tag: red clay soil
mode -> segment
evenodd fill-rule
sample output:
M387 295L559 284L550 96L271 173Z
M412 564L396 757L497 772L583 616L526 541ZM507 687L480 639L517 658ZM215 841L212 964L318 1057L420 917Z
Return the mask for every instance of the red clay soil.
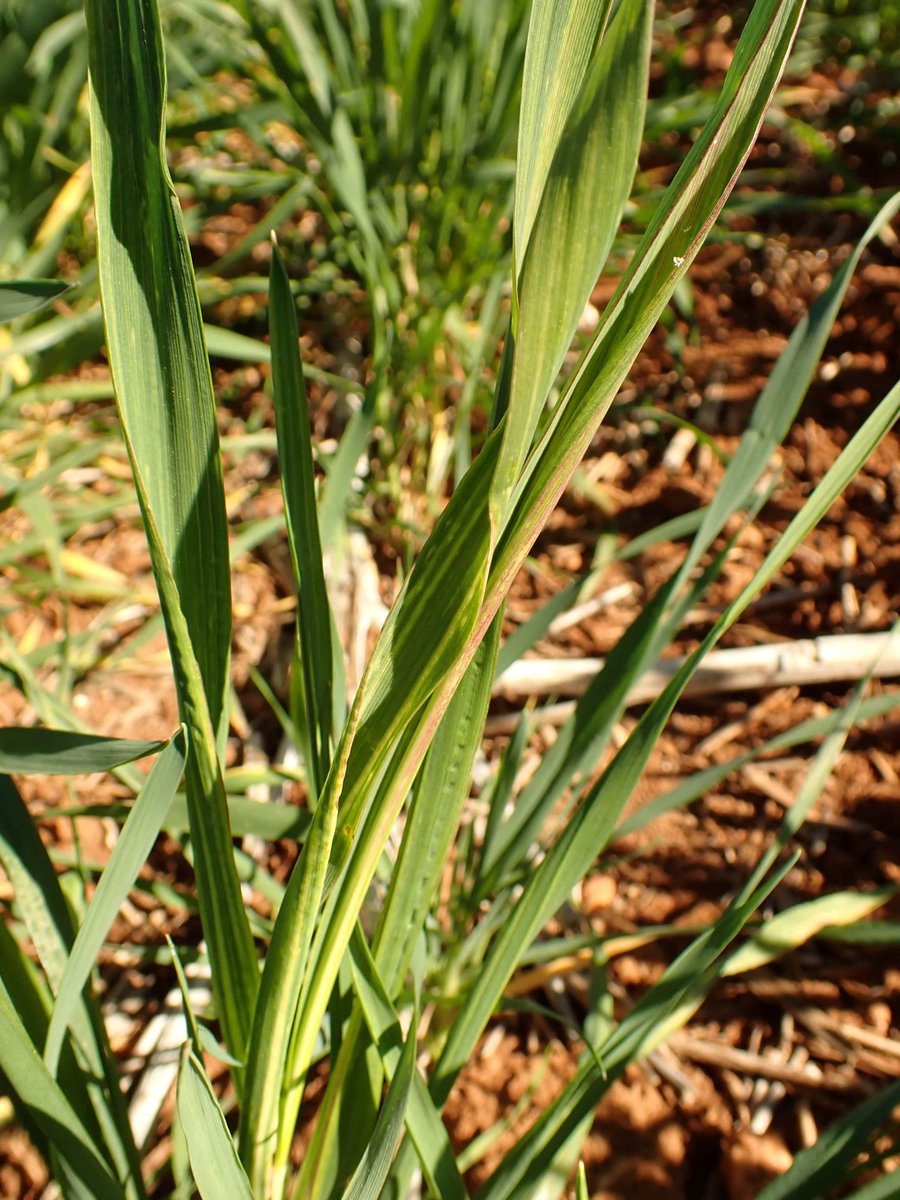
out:
M720 986L674 1046L616 1081L601 1104L584 1153L591 1195L602 1200L749 1198L830 1120L900 1071L897 1034L900 979L895 948L842 946L815 942L771 967ZM690 417L728 451L790 328L785 311L812 300L847 251L843 246L824 256L775 241L753 254L740 247L709 247L694 270L699 343L675 363L658 331L635 367L628 396L597 436L585 466L595 491L567 497L538 543L540 569L521 575L506 611L518 623L575 573L589 569L598 534L609 527L633 535L711 499L724 470L716 456L696 446L676 471L661 462L669 438L629 415L628 403L647 398ZM568 926L616 934L659 923L703 924L748 875L797 792L815 748L803 746L738 771L688 810L668 814L642 831L613 844L583 898L574 898ZM739 542L740 549L676 650L689 652L718 610L737 595L863 418L899 376L900 258L895 241L877 245L860 270L818 376L782 454L785 485ZM900 608L900 438L894 431L766 594L728 635L723 645L749 645L824 634L889 630ZM844 888L865 890L900 881L900 718L893 716L855 730L800 839L801 858L771 899L773 910ZM849 686L801 687L789 684L774 690L681 702L628 806L633 811L696 771L727 759L847 700ZM539 1078L530 1109L469 1175L476 1188L572 1073L579 1048L548 1023L519 1015L498 1019L487 1052L467 1069L447 1108L447 1121L461 1144L497 1120ZM598 590L629 584L625 596L556 639L539 644L538 653L561 657L605 654L679 559L671 542L607 571ZM610 975L620 1015L659 977L674 950L658 945L613 958ZM577 1013L588 979L577 971L566 977L566 996ZM766 334L739 320L755 312ZM534 997L546 1005L560 999L547 989ZM873 693L897 686L888 680L872 685ZM877 914L897 918L895 902ZM637 713L629 712L621 734L633 726Z

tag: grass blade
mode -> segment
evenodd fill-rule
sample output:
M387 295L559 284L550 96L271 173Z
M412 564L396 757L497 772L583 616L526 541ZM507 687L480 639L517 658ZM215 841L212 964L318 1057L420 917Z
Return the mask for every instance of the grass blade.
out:
M900 1101L900 1080L866 1100L820 1133L814 1145L798 1153L790 1169L759 1192L758 1200L818 1200L846 1180L847 1169L857 1155L864 1150L881 1125L888 1121Z
M507 591L523 555L554 506L625 377L635 357L701 245L732 188L754 140L786 60L803 7L803 0L757 0L739 43L714 110L667 191L614 296L604 312L589 347L563 393L538 447L534 450L515 492L513 510L494 556L484 615L490 615Z
M729 760L697 772L677 787L650 802L617 826L615 834L616 840L644 827L664 813L689 804L706 792L713 790L723 779L764 754L793 747L821 736L828 736L840 727L847 727L847 715L843 709L836 709L827 716L804 721L764 743ZM862 700L854 716L856 723L882 716L894 710L900 703L900 691L889 692Z
M291 1110L300 1105L296 1081L304 1078L315 1037L382 845L437 724L477 646L490 625L527 550L561 492L640 347L720 209L748 153L782 69L802 8L802 0L759 0L741 40L716 109L685 163L605 316L591 350L562 399L539 449L534 453L504 536L494 555L486 593L484 573L490 548L489 513L500 429L492 435L443 512L380 636L355 703L356 728L345 735L346 770L333 852L333 875L340 876L316 939L297 1021L298 1037L286 1068L293 1092ZM378 775L399 738L405 743L392 764L391 776L366 818L365 837L352 843ZM289 1142L284 1137L277 1156L286 1165ZM284 904L278 920L292 920ZM437 606L447 619L435 623Z
M610 653L603 670L599 673L577 705L574 713L544 757L533 777L519 795L513 811L485 845L476 897L482 899L501 886L510 873L526 861L531 846L560 796L569 788L573 775L599 756L606 737L620 713L629 689L640 674L654 644L674 584L670 581L641 612Z
M18 1015L34 1049L44 1046L52 1003L51 994L35 965L19 945L5 922L0 920L0 979L14 1010ZM88 1132L96 1144L100 1136L96 1122L91 1121L92 1109L87 1082L76 1061L71 1048L67 1047L59 1066L57 1082L63 1094L71 1105L91 1126ZM17 1117L22 1123L32 1141L46 1161L50 1160L51 1144L34 1121L27 1106L18 1096L10 1095ZM11 1093L12 1089L7 1081L4 1090ZM0 1079L5 1079L0 1069Z
M479 1200L523 1200L533 1193L535 1180L551 1169L558 1153L625 1067L657 1046L689 1017L721 971L721 955L792 865L791 860L766 880L753 879L713 927L703 933L673 961L658 981L601 1044L584 1055L575 1076L551 1107L540 1117L477 1195Z
M110 770L114 768L160 752L167 743L102 737L65 730L34 728L9 727L0 729L0 773L21 775L40 774L86 774Z
M98 231L98 255L107 345L121 419L130 453L142 474L147 499L157 524L192 638L214 727L221 721L227 684L231 619L227 529L212 387L194 275L179 205L163 154L165 78L157 8L154 2L99 4L93 0L87 6L90 53L93 174Z
M421 773L382 916L375 936L374 949L379 972L390 994L395 994L406 974L420 932L452 846L462 808L470 792L472 768L482 737L502 620L498 617L475 655L440 724Z
M123 828L95 891L68 958L57 991L57 1000L50 1022L44 1054L49 1071L55 1072L64 1035L107 932L152 848L182 776L185 752L183 732L179 732L163 751L147 779Z
M580 89L597 38L605 25L612 7L611 0L555 0L550 3L535 4L532 8L526 51L518 141L514 234L517 276L522 264L531 232L558 143Z
M333 769L333 779L317 803L307 838L286 890L275 924L265 963L249 1043L246 1092L241 1111L239 1143L241 1161L246 1164L254 1189L261 1196L280 1193L283 1181L276 1173L273 1184L273 1162L279 1137L289 1136L294 1121L283 1121L283 1088L298 1004L326 880L330 852L337 822L340 779L346 760L338 760Z
M341 784L341 819L332 856L336 871L346 861L371 790L393 746L468 648L473 655L478 643L472 641L487 572L490 534L485 520L490 483L500 441L494 435L461 482L448 509L439 518L383 628L359 688L349 726L344 735L346 768ZM445 615L442 620L434 620L435 611Z
M298 596L297 638L303 677L306 720L306 757L312 797L319 795L330 765L332 730L332 622L322 563L322 551L317 514L309 414L298 345L298 328L288 276L277 247L273 243L270 280L270 323L276 428L288 538Z
M588 66L555 151L516 282L518 306L513 319L514 348L509 406L492 499L492 517L501 525L504 508L528 452L539 417L573 337L579 319L611 247L636 171L646 104L653 8L644 0L622 0ZM529 112L529 89L526 83L522 112ZM560 73L573 69L567 62Z
M587 1180L585 1168L583 1162L579 1162L576 1185L576 1200L590 1200L590 1194L588 1190Z
M787 560L796 547L817 524L900 414L900 383L884 399L852 439L751 580L655 702L647 710L623 748L591 790L535 872L526 881L524 891L494 945L489 958L453 1026L432 1080L433 1095L444 1100L454 1077L470 1055L520 957L547 918L557 909L576 881L584 875L610 835L617 816L634 787L680 693L701 660Z
M884 888L862 894L850 892L836 892L803 904L797 904L773 916L745 943L728 957L722 973L729 976L756 969L806 942L825 928L851 925L864 918L889 901L896 894L897 888Z
M900 209L899 194L883 206L846 260L835 274L829 286L799 321L755 405L750 423L708 508L689 552L679 571L681 581L689 577L697 562L733 512L743 506L760 476L770 463L772 455L785 438L805 396L845 295L864 249L878 232Z
M200 1196L205 1200L221 1200L225 1195L231 1200L253 1200L253 1193L239 1160L221 1108L202 1064L191 1050L189 1044L184 1045L180 1062L177 1089L177 1105L179 1118L187 1143L191 1168Z
M895 1174L885 1174L846 1197L846 1200L896 1200L900 1193L900 1181Z
M469 667L443 719L415 786L407 823L374 940L374 962L386 995L394 996L402 984L456 833L460 812L470 790L472 762L479 747L490 697L490 688L500 626L497 620ZM304 1164L301 1186L304 1195L329 1194L330 1184L341 1177L343 1167L356 1161L371 1130L360 1111L351 1130L338 1131L337 1126L350 1089L359 1087L357 1080L367 1043L363 1035L361 1013L356 1011L348 1024L337 1059L330 1072L328 1089L318 1111L316 1130ZM377 1080L369 1081L377 1089Z
M689 552L676 575L669 582L669 593L673 600L729 517L743 507L796 415L861 254L870 240L900 207L900 197L895 197L882 208L830 285L798 325L755 406L751 420L710 507L705 511ZM654 615L653 622L659 632L659 641L648 640L642 654L633 642L641 625L647 626L646 613L641 615L616 647L610 669L598 675L576 707L535 776L518 801L514 815L504 826L499 843L508 847L513 861L519 861L540 827L541 821L575 771L588 769L603 747L601 716L609 706L610 690L607 680L620 680L623 668L635 676L642 672L644 663L657 655L690 602L681 599L665 621ZM496 883L492 876L485 883Z
M375 1127L367 1143L365 1152L344 1194L344 1200L378 1200L388 1175L393 1157L401 1134L416 1070L416 1044L417 1014L415 1013Z
M23 279L12 281L0 281L0 323L7 323L19 317L33 313L49 305L72 287L68 283L45 279Z
M338 449L328 468L328 473L322 489L319 514L322 542L329 552L336 553L340 543L347 505L352 493L352 487L360 460L366 451L375 417L375 406L378 389L378 379L368 386L361 408L354 413L343 432Z
M30 817L24 802L9 778L0 775L0 862L13 888L18 913L24 923L53 992L57 995L74 935L70 913L49 855ZM78 1064L65 1059L59 1076L75 1083L70 1097L78 1100L82 1121L94 1131L95 1144L122 1183L130 1200L144 1196L139 1165L123 1099L99 1008L91 996L79 996L72 1022L73 1042ZM16 1089L24 1103L30 1103L27 1091ZM41 1076L50 1076L41 1060Z
M40 1129L91 1195L98 1200L124 1200L126 1193L110 1172L80 1119L39 1056L10 1000L9 994L0 979L0 1068Z
M229 1048L241 1058L258 985L256 959L234 865L217 745L223 734L230 645L230 583L226 517L211 376L203 340L199 302L180 210L163 153L165 74L156 0L102 4L92 0L86 6L90 55L92 155L101 290L108 351L120 415L135 478L172 655L182 717L188 730L187 790L201 910L213 968L213 983Z
M430 1191L442 1200L465 1200L467 1193L456 1163L445 1127L420 1075L415 1071L406 1116L407 1127ZM356 991L369 1033L379 1052L388 1078L393 1079L409 1040L414 1040L415 1021L411 1027L404 1046L398 1018L367 945L357 927L349 949Z

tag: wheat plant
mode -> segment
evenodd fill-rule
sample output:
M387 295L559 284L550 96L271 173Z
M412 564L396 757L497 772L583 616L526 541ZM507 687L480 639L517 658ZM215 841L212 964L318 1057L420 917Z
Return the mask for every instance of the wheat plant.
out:
M184 985L187 1031L178 1081L173 1186L178 1196L292 1198L406 1196L417 1168L430 1196L461 1200L468 1191L440 1112L521 963L533 960L541 931L619 829L624 805L690 676L836 500L900 413L900 385L865 420L738 598L727 607L600 775L595 771L632 684L675 636L687 612L719 573L731 547L711 555L712 544L735 513L749 522L768 494L767 467L799 407L864 245L899 208L891 201L794 334L763 393L713 503L695 518L685 559L615 648L529 784L512 793L527 726L524 720L493 783L486 826L476 839L462 818L496 673L512 656L500 637L506 593L642 347L719 213L753 144L793 41L803 6L798 0L756 0L716 104L654 216L579 362L557 389L557 379L584 306L614 240L635 174L648 88L653 7L644 0L538 0L527 27L513 214L512 306L486 443L456 487L389 614L355 696L346 700L323 562L315 464L290 275L273 247L269 297L272 372L285 517L298 601L290 725L302 752L308 811L296 864L284 888L271 881L272 925L251 924L232 843L237 809L224 784L231 618L228 534L214 399L195 276L165 156L165 69L156 0L88 0L92 164L100 282L109 361L171 654L182 724L166 744L102 739L80 729L29 684L45 727L0 732L0 859L12 885L11 924L0 926L0 1067L20 1117L67 1197L136 1198L148 1195L91 973L108 928L183 790L214 1008L194 1014ZM889 710L895 697L866 698L861 684L848 707L791 732L795 743L823 737L806 783L770 848L716 921L698 935L629 1014L613 1024L599 995L581 1031L586 1047L573 1081L511 1150L479 1194L485 1200L559 1195L576 1164L596 1103L614 1079L687 1021L719 978L756 967L826 929L860 920L886 900L885 891L797 906L732 944L791 866L790 846L855 720ZM11 774L118 770L137 795L91 901L77 922ZM830 1132L767 1197L822 1196L899 1100L896 1085ZM331 1065L311 1144L299 1164L292 1154L305 1081L324 1053ZM455 856L454 936L447 945L431 918L447 858ZM284 53L314 52L302 28L306 6L243 4L244 15L264 25L271 11L298 24ZM425 64L412 61L394 135L402 151ZM228 1120L205 1071L204 1052L211 1049L229 1066ZM375 875L386 876L384 898L366 932L361 919ZM328 106L314 62L307 62L317 129ZM709 774L662 802L681 805L716 781ZM319 0L308 19L330 32L336 9ZM145 778L126 765L153 754L157 760ZM399 851L385 867L385 846L400 828ZM373 7L354 0L349 7L361 23ZM332 51L352 54L334 31Z

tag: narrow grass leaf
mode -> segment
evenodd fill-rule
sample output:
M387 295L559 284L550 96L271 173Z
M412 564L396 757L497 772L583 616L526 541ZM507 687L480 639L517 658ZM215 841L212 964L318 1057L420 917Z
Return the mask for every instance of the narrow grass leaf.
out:
M289 1133L282 1118L284 1076L291 1077L290 1049L300 995L327 876L329 857L337 822L341 774L347 761L340 757L332 766L332 781L318 801L303 849L292 874L276 918L265 963L248 1046L246 1090L241 1110L239 1142L241 1160L246 1164L255 1191L267 1196L272 1188L271 1171L279 1139Z
M155 0L101 5L93 0L87 6L91 83L92 167L97 218L99 267L107 345L120 415L130 452L141 473L191 635L214 727L219 728L228 674L231 619L227 528L213 393L195 282L179 204L167 167L164 152L165 70Z
M323 890L324 902L309 956L309 964L301 988L292 983L296 1016L286 1064L283 1069L282 1112L277 1154L278 1171L283 1171L290 1148L289 1132L295 1125L306 1074L312 1059L320 1025L325 1014L364 900L364 895L376 868L388 832L384 827L388 814L396 814L399 795L405 796L412 781L401 774L419 727L413 722L400 736L388 757L388 762L376 789L366 820L341 871L329 865ZM326 790L330 809L342 791L340 773L347 767L353 735L353 723L359 708L353 708L343 757ZM295 902L292 877L285 903Z
M820 932L823 939L840 943L856 945L887 945L900 944L900 921L862 921L850 927L827 927Z
M200 1196L205 1200L221 1200L226 1196L231 1200L254 1200L250 1184L238 1158L224 1115L202 1064L191 1050L189 1044L184 1045L179 1066L176 1100L181 1127L186 1138L191 1168Z
M373 953L379 976L388 995L393 996L404 980L456 833L461 809L470 792L472 765L482 737L501 622L497 619L472 661L440 725L416 783L400 849L374 939ZM357 1011L349 1022L319 1110L315 1132L303 1169L303 1190L327 1189L326 1179L340 1179L343 1165L355 1163L371 1131L360 1113L352 1129L337 1134L336 1126L347 1098L346 1089L354 1085L367 1044L361 1025L361 1014Z
M441 716L427 703L413 722L409 724L398 739L373 797L363 825L339 871L332 870L333 878L311 952L309 972L303 988L286 1075L291 1082L284 1104L283 1129L292 1129L299 1109L302 1082L311 1060L316 1036L368 888L379 862L385 842L428 746L432 741ZM286 1163L290 1140L283 1135L278 1152L280 1162ZM461 675L454 680L454 689L461 680Z
M322 562L322 551L317 514L310 420L299 350L299 335L290 283L277 246L273 242L269 293L273 383L276 429L288 538L298 597L297 638L304 685L306 724L306 756L312 795L319 796L330 762L332 731L332 621Z
M554 619L572 606L581 592L589 587L598 570L588 572L582 577L555 594L514 630L501 645L497 662L497 678L547 634ZM702 522L706 509L698 509L663 522L644 533L621 544L611 556L614 561L624 561L642 555L647 549L662 542L679 540L694 534Z
M212 982L226 1040L237 1058L245 1058L247 1027L255 1008L259 979L257 961L236 869L222 773L203 685L187 625L152 512L147 506L144 510L145 530L168 638L179 701L188 735L188 752L185 768L186 796L194 866L198 877L198 900L212 968ZM135 466L134 475L139 499L146 500L141 472Z
M202 1053L201 1030L198 1025L192 1009L189 984L177 949L167 933L166 942L171 956L182 1001L182 1006L191 1049L198 1060L202 1062ZM235 1060L234 1065L242 1065Z
M349 730L345 731L346 772L342 782L341 821L335 843L335 866L345 862L372 786L397 739L458 662L469 645L473 654L477 644L471 640L481 604L488 567L489 531L486 520L488 496L500 440L495 436L489 438L477 460L461 482L450 505L439 518L383 628L358 691Z
M340 201L353 218L359 230L367 257L375 264L382 261L384 253L381 242L372 220L364 165L349 116L344 107L338 107L332 117L329 141L322 144L323 163Z
M507 809L513 797L516 782L533 725L530 714L526 710L520 717L514 733L503 753L488 796L489 810L473 883L473 893L487 893L487 887L481 882L486 864L496 858L495 845L508 815Z
M344 1194L344 1200L377 1200L386 1181L402 1130L416 1069L416 1044L417 1014L415 1014L375 1127L367 1143L365 1151Z
M366 450L374 421L378 386L378 379L367 388L361 408L353 414L344 431L337 451L327 468L327 475L322 489L319 510L319 518L322 543L328 553L338 554L341 541L340 533L344 523L347 506L352 494L352 487L362 457Z
M55 299L70 289L71 285L67 283L48 279L23 279L12 281L0 281L0 323L7 323L19 317L33 313L49 305Z
M688 805L705 793L711 791L725 778L762 756L803 744L819 737L827 736L847 720L842 709L836 709L826 717L807 720L777 735L768 741L731 759L695 773L677 787L648 803L617 826L615 836L618 839L643 828L665 813ZM855 717L856 723L885 715L900 706L900 690L875 696L862 701Z
M0 729L0 773L21 775L42 774L46 775L83 774L106 771L160 752L166 746L165 742L108 738L64 730L39 728L8 727Z
M576 1200L590 1200L590 1194L588 1190L587 1180L585 1168L583 1161L578 1163L578 1169L576 1183Z
M107 933L151 850L182 775L185 755L184 736L180 730L163 751L150 773L122 830L88 907L65 966L57 991L57 1001L51 1018L44 1055L49 1071L55 1072L65 1032L75 1012L81 994Z
M645 0L625 0L619 5L587 69L554 154L518 277L518 308L514 323L515 342L508 412L492 498L492 518L502 525L504 508L531 444L537 423L589 297L612 244L634 178L643 127L648 81L653 9Z
M624 1068L657 1046L689 1017L718 977L723 952L766 898L783 878L793 863L789 861L767 879L751 881L714 925L707 929L668 966L661 978L600 1044L585 1053L572 1080L507 1156L478 1195L478 1200L522 1200L533 1193L534 1181L550 1169L558 1154Z
M438 886L456 835L460 814L470 792L473 763L481 744L503 617L498 615L468 668L440 724L420 774L382 916L374 940L374 954L380 976L391 995L401 986L411 960L413 949Z
M675 598L703 554L731 516L743 507L797 412L863 249L888 219L900 208L900 198L894 198L883 207L831 284L798 325L755 406L751 420L710 507L706 510L689 552L669 586L669 595ZM587 769L603 745L601 735L590 731L603 729L599 721L608 692L607 679L618 679L621 670L617 662L615 671L604 671L594 680L521 797L511 820L503 827L501 840L514 862L523 854L543 818L574 771ZM669 633L677 626L685 606L683 599L666 621L656 618L660 644L647 643L646 658L656 657ZM633 678L642 670L643 658L630 649L624 661ZM624 650L644 618L640 616L634 628L628 631L613 653ZM551 779L556 764L557 783ZM545 788L539 804L536 799Z
M612 6L611 0L553 0L532 6L526 49L518 141L514 233L516 261L515 274L519 272L557 146L579 91L598 37L608 19Z
M516 501L516 514L495 554L485 597L484 572L489 545L486 516L497 453L497 435L491 436L442 515L380 637L358 696L350 733L345 734L346 769L333 854L338 899L329 905L316 941L297 1019L298 1041L286 1070L292 1082L305 1076L314 1032L320 1023L364 894L391 824L433 731L479 641L489 626L527 549L563 488L639 348L720 209L745 158L783 66L802 6L799 0L760 0L744 33L713 120L706 127L610 308L594 345L561 402ZM392 778L366 819L366 835L354 848L353 839L368 805L371 791L397 740L408 726L413 730L392 764ZM279 1155L286 1165L288 1146L284 1139ZM278 920L292 920L285 903ZM436 610L448 615L441 623L434 620Z
M279 9L285 28L297 57L308 79L310 92L324 117L330 116L332 109L332 76L327 59L310 24L299 8L291 4L282 4Z
M413 1077L406 1117L406 1123L430 1191L441 1200L465 1200L467 1192L457 1167L446 1129L421 1077L416 1070ZM409 1041L415 1039L416 1021L411 1025L406 1045L403 1041L399 1020L365 940L357 926L350 943L349 952L357 996L369 1032L382 1060L387 1077L393 1080Z
M751 938L728 957L722 972L723 976L730 976L755 969L787 953L816 935L824 928L853 925L889 901L896 894L897 888L882 888L869 893L837 892L802 904L798 904L773 916L754 932Z
M268 344L231 329L205 323L203 330L208 353L215 358L222 358L244 364L249 363L271 363L271 348ZM304 376L326 384L331 388L343 393L354 393L359 391L359 385L353 381L332 373L324 371L308 363L303 363L303 372Z
M252 834L268 841L275 841L284 838L300 843L304 842L310 823L309 812L281 804L254 801L242 796L228 796L228 807L232 835L237 838ZM186 800L180 795L174 798L164 822L164 829L179 833L187 831L189 827ZM276 776L272 783L283 784L285 780ZM101 815L95 811L90 815Z
M819 1200L846 1181L848 1169L858 1154L864 1150L878 1131L891 1117L893 1111L900 1103L900 1080L870 1097L819 1133L814 1145L799 1152L788 1171L773 1181L759 1193L757 1200Z
M711 981L762 965L829 927L842 924L851 925L890 899L897 889L885 889L865 895L839 894L801 905L772 919L751 941L717 963L713 974L693 959L712 941L720 942L727 920L718 923L679 959L681 973L692 980L673 1003L666 999L666 1012L656 1011L660 1001L654 987L602 1047L604 1070L616 1063L626 1043L631 1057L646 1054L687 1021L700 1004ZM758 878L773 865L778 850L800 826L825 780L862 705L862 693L867 681L862 679L850 704L841 710L804 783L796 803L785 818L779 835L756 869L753 878ZM547 1128L556 1127L552 1137L537 1154L545 1168L551 1161L554 1147L559 1148L571 1134L579 1112L583 1114L600 1098L596 1087L583 1095L572 1108L564 1097L546 1119ZM523 1145L512 1157L518 1161L512 1165L505 1163L497 1174L501 1180L525 1169L534 1170L532 1152ZM652 1014L640 1041L633 1043L632 1026L647 1008ZM502 1182L492 1180L487 1190L490 1195L518 1196L521 1189L504 1192ZM839 481L843 473L835 463L834 474ZM736 619L734 614L726 612L723 621ZM754 885L751 881L744 890L745 896ZM558 1127L564 1110L568 1114ZM533 1138L536 1146L540 1137L535 1133ZM788 866L781 867L782 877Z
M646 711L631 736L572 817L535 872L526 881L523 892L494 945L490 955L451 1030L432 1080L433 1094L443 1100L462 1065L468 1059L517 962L545 920L555 911L577 879L582 877L604 845L628 796L632 791L680 693L706 653L732 625L838 497L900 413L900 383L885 398L857 432L751 580L653 704Z
M156 0L102 4L92 0L86 6L90 58L92 155L100 280L108 351L120 415L135 478L171 650L182 715L190 736L186 780L202 916L213 965L213 983L229 1045L241 1058L258 982L255 956L234 865L216 744L223 734L230 648L230 577L226 518L213 393L195 281L179 206L164 155L165 70Z
M547 600L506 638L499 650L497 661L497 679L507 669L525 655L536 643L549 634L551 626L556 619L570 609L591 586L598 573L591 571L566 586Z
M24 923L53 992L57 994L75 935L71 916L50 858L18 791L7 777L0 776L0 861L14 891L18 913ZM89 1058L94 1049L90 1015L80 995L77 1029L79 1046ZM94 1057L92 1065L97 1066L100 1057Z
M515 491L512 512L495 553L485 603L485 620L507 592L524 552L546 520L623 381L635 357L701 245L732 188L758 130L789 51L803 7L802 0L757 0L738 45L717 104L668 190L600 322L589 347L567 385Z
M76 935L56 871L19 792L8 777L0 775L0 861L14 892L18 914L24 923L53 993L58 993L65 965ZM129 1200L144 1196L137 1155L117 1074L99 1007L91 995L80 995L72 1024L78 1067L69 1057L64 1057L59 1077L72 1081L70 1095L88 1103L80 1108L84 1120L97 1130L97 1142L105 1147L103 1153L124 1185Z
M500 826L485 853L476 895L483 899L522 869L546 822L564 793L571 789L572 777L590 775L622 710L629 691L654 655L660 630L678 580L673 576L641 611L611 651L605 663L576 704L572 717L566 722L526 786L520 791L512 813ZM679 613L686 612L703 594L724 563L724 555L719 555L683 598L671 624L676 625Z
M492 1150L496 1148L500 1140L528 1114L535 1102L536 1093L546 1077L553 1045L547 1045L537 1068L532 1075L528 1086L513 1106L506 1111L503 1116L487 1129L473 1138L457 1155L457 1167L462 1174L466 1173L485 1159ZM541 1017L549 1016L555 1023L559 1018L559 1014L552 1009L539 1012ZM545 1006L538 1006L543 1010Z
M654 597L615 645L604 665L576 705L575 711L541 761L534 775L518 796L514 810L500 828L485 853L479 894L483 897L499 886L504 875L525 861L530 847L540 833L545 820L588 756L598 753L633 683L638 677L649 648L653 643L670 595L671 585L667 585Z
M6 922L0 920L0 979L14 1010L19 1017L31 1043L36 1049L44 1045L52 1003L51 993L39 971L17 942ZM94 1118L89 1091L90 1079L81 1069L70 1049L62 1057L56 1080L64 1096L86 1124L87 1132L98 1148L103 1136ZM38 1151L49 1161L51 1144L33 1120L27 1106L16 1097L0 1067L0 1085L12 1101L18 1118Z
M863 703L864 694L877 664L877 656L862 664L863 672L848 703L840 712L840 718L835 727L826 736L791 805L785 813L777 837L776 846L784 846L805 820L823 789L845 744L850 731L856 722ZM887 645L896 637L900 626L900 621L893 626ZM896 392L900 398L900 383Z
M769 466L774 452L784 440L805 396L862 253L871 240L900 209L899 194L887 202L872 221L851 254L836 272L829 286L814 302L795 327L787 345L780 355L754 408L749 425L704 516L690 551L680 569L680 579L686 579L707 547L722 528L732 513L743 507L762 472Z
M560 401L540 446L533 454L517 492L516 509L495 552L479 625L483 629L505 594L529 545L551 510L662 306L677 284L684 265L699 244L730 189L757 130L794 35L803 4L760 0L745 30L720 99L710 119L662 204L599 328L591 346ZM677 232L678 238L694 238L687 256L671 249Z
M15 1010L20 1016L30 1039L35 1046L43 1045L46 1035L52 1003L52 997L44 979L33 962L22 949L10 929L6 920L0 922L0 975Z
M848 1196L845 1200L896 1200L900 1195L900 1182L895 1173L889 1173L873 1180Z
M50 1074L31 1041L21 1020L13 1007L5 987L0 980L0 1068L40 1129L90 1195L98 1200L125 1200L126 1192L113 1176L93 1140L57 1083Z

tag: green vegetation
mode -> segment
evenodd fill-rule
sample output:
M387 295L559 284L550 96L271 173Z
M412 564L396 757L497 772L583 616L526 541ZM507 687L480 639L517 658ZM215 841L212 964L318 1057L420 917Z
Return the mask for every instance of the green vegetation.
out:
M417 1168L430 1195L458 1200L468 1193L440 1113L519 967L539 954L541 932L624 825L623 811L675 706L698 667L836 502L900 414L900 384L879 399L763 562L613 754L614 732L632 685L673 641L776 485L767 474L803 400L863 250L900 208L900 199L867 198L873 222L792 335L755 406L713 503L680 529L684 559L615 647L527 784L516 784L530 725L526 714L484 792L481 822L465 815L494 679L540 636L540 626L502 644L503 605L512 584L652 330L664 315L734 186L781 79L804 8L800 0L757 0L679 172L658 197L635 178L648 108L654 14L642 0L546 0L527 15L521 0L498 3L178 4L146 0L87 0L85 32L78 6L52 5L33 23L19 10L9 127L17 131L16 178L0 194L7 288L3 429L44 440L45 472L15 472L3 506L21 508L49 565L41 587L92 589L119 611L134 599L107 578L76 573L60 546L85 513L66 496L62 472L127 454L135 491L119 476L91 519L107 517L137 495L172 666L181 724L166 744L94 737L68 702L73 680L109 653L91 629L67 632L55 691L40 680L41 651L2 635L3 666L44 727L0 731L0 862L12 885L7 924L0 924L0 1070L19 1117L67 1197L246 1196L258 1199L405 1196ZM716 983L867 918L892 895L887 888L762 916L764 903L794 863L793 843L855 722L898 704L896 693L867 698L863 679L849 704L794 730L795 744L821 739L805 782L772 842L716 920L700 930L621 1021L610 1021L603 937L569 943L596 956L579 1070L480 1190L484 1200L560 1194L578 1161L596 1103L618 1077L687 1022ZM298 606L289 697L277 716L301 753L305 814L249 805L224 753L236 702L230 679L233 564L210 354L270 364L286 533ZM197 1014L174 946L189 1032L180 1059L173 1159L159 1179L144 1179L95 985L94 966L108 932L162 829L178 834L193 871L204 945L190 948L209 968L214 1005ZM437 351L466 373L456 401L453 463L431 477L436 495L455 483L395 600L354 695L348 697L324 559L341 549L361 455L375 429L383 477L396 486L403 434L435 412ZM12 775L113 771L132 799L109 861L88 900L85 863L59 876ZM361 381L301 364L297 313L316 303L348 312L351 271L369 303L369 377ZM815 1197L841 1185L899 1098L895 1086L837 1125L766 1196ZM207 150L235 126L210 76L246 69L247 105L236 99L247 160L238 168L175 152L172 169L191 202L183 213L166 154L166 32L177 138L202 129ZM118 428L101 407L78 417L85 444L29 427L28 404L41 399L109 396L107 380L50 381L104 341L114 387ZM70 247L83 271L63 310L29 316L70 233L66 218L89 203L81 127L83 51L90 63L90 162L96 243ZM321 213L321 262L299 287L285 266L296 243L273 244L269 279L234 273L303 202ZM272 205L210 268L193 267L186 228L239 194ZM298 857L286 881L258 866L252 887L269 902L263 916L244 893L250 864L232 838L263 827L295 841ZM314 442L305 378L361 398L328 461ZM566 359L593 287L611 254L634 250L576 365ZM324 1056L330 1067L312 1143L299 1165L291 1155L306 1081ZM266 291L269 344L226 330L221 304ZM657 802L654 813L689 803L713 783L708 773ZM203 1060L210 1048L228 1068L228 1092L212 1087ZM411 478L421 481L434 451L426 425ZM272 522L238 531L246 547L272 535ZM448 860L455 864L449 903L439 900ZM48 211L54 171L72 168ZM36 112L60 114L48 142ZM132 765L155 755L149 775Z

